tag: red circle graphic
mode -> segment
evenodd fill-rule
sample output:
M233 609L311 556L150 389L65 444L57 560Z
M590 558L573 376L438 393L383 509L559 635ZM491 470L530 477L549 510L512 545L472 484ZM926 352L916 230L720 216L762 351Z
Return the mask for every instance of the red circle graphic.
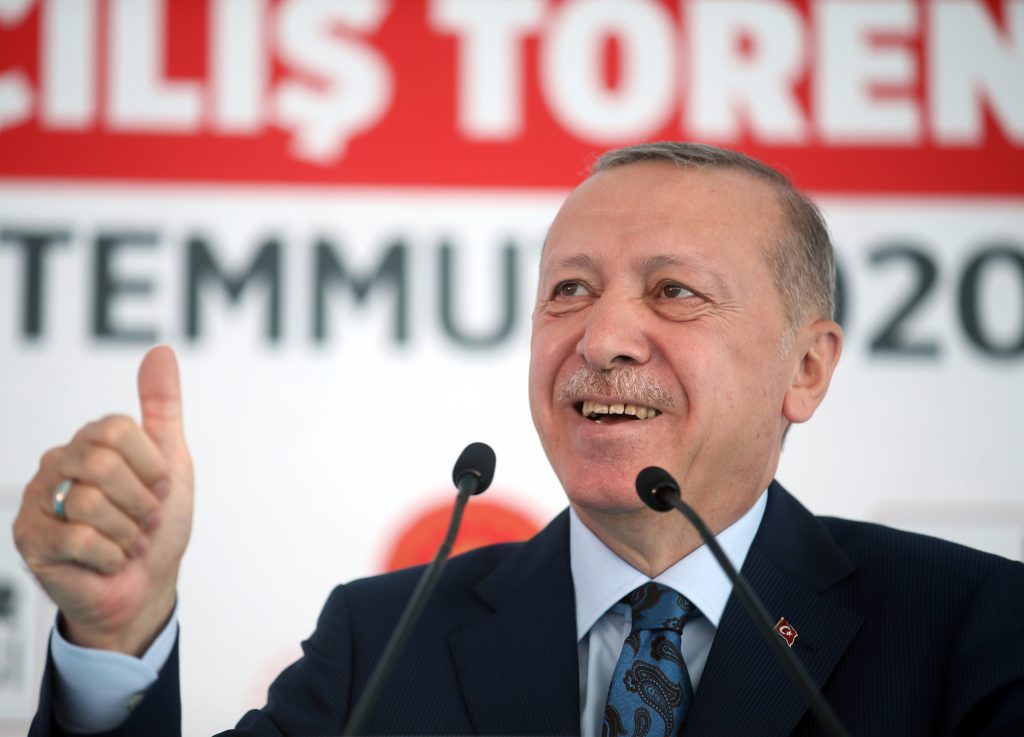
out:
M498 502L480 499L472 499L466 508L460 529L453 550L454 555L479 547L492 544L525 540L533 536L540 528L534 517L523 511ZM384 570L389 571L427 563L432 560L446 533L453 502L445 502L428 506L414 516L396 535L384 556Z

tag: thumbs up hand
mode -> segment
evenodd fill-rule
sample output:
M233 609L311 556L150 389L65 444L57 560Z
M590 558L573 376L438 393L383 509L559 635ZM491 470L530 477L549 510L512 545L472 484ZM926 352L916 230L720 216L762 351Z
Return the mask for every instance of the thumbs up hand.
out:
M158 346L147 353L140 366L138 382L142 425L126 415L112 415L82 427L68 445L52 449L43 455L38 472L26 487L14 529L15 544L38 581L60 609L65 637L79 645L141 655L167 622L173 609L178 571L190 535L193 498L193 465L184 438L179 377L175 353L167 346ZM57 489L66 491L61 506Z

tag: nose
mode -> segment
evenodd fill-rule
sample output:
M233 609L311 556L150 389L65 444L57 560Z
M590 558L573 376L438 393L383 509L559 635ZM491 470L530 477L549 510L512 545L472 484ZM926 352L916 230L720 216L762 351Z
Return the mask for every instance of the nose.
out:
M642 299L616 295L606 291L588 310L584 325L584 331L575 351L592 367L599 370L607 370L619 365L636 365L645 363L650 359L651 347L646 331L647 314Z

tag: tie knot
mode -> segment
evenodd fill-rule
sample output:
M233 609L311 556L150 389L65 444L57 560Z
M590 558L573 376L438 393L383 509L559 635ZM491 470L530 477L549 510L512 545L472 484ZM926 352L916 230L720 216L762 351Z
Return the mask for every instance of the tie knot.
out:
M680 632L693 605L684 597L672 589L650 581L626 596L625 601L632 609L632 630L668 629Z

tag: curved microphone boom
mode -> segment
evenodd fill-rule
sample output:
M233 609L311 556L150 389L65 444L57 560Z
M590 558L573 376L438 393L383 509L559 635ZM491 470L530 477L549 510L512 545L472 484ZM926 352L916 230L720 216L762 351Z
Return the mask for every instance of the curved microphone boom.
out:
M496 462L495 452L486 443L474 442L465 448L455 463L452 476L458 492L445 538L433 560L421 576L373 672L361 697L355 707L343 733L347 736L366 734L376 705L406 643L420 617L430 595L436 586L445 563L451 552L461 521L464 509L470 496L482 493L488 488L493 478Z
M691 507L682 500L679 485L667 470L653 466L644 469L637 475L636 488L639 498L651 509L662 512L675 508L692 524L732 583L733 589L758 631L766 641L792 681L803 693L812 711L827 734L836 737L848 737L848 733L820 692L800 662L774 631L769 614L744 577L738 573L707 526Z

